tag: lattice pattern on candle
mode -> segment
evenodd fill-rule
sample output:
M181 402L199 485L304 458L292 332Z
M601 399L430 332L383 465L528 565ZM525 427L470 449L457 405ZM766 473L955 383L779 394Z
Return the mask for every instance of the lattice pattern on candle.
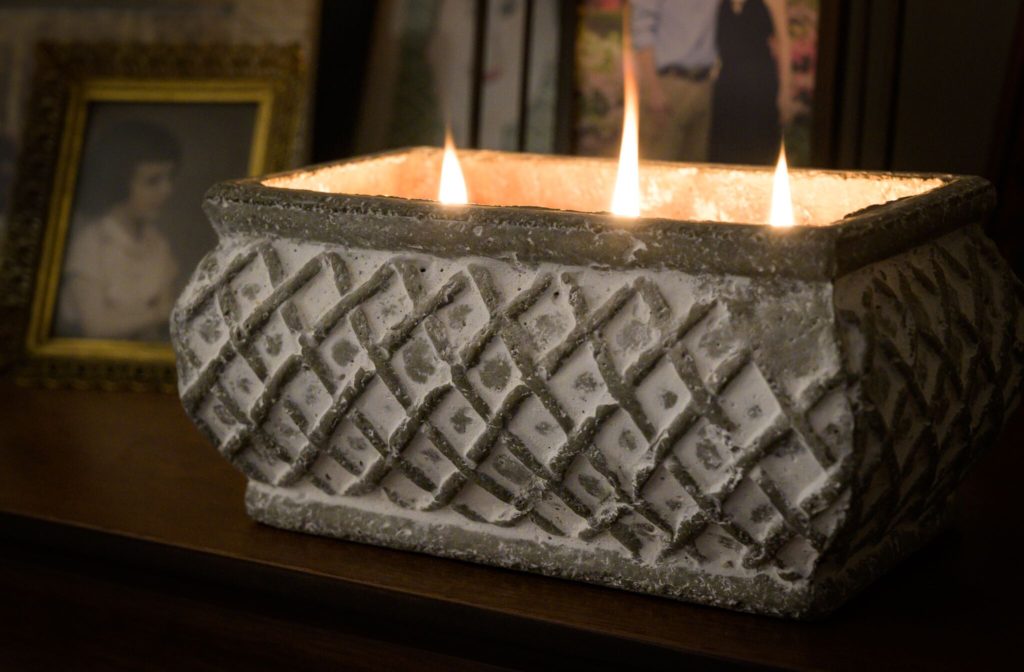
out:
M856 450L859 456L849 524L835 551L841 556L877 543L887 532L905 522L913 524L942 512L957 481L966 471L965 464L977 457L980 448L992 444L1002 427L1006 410L1016 405L1024 366L1024 352L1020 347L1024 333L1021 285L997 264L998 253L987 239L958 233L848 275L837 284L836 303L850 357L851 374L864 377L863 431L858 432Z
M926 455L920 435L899 433L900 417L870 388L883 434L860 432L856 450L846 450L829 433L849 412L846 377L833 373L816 376L792 399L790 386L731 323L730 307L717 300L679 300L656 273L624 275L595 299L593 270L523 270L495 261L464 262L382 253L343 252L318 245L266 242L238 245L211 256L175 317L183 398L188 411L225 455L251 478L284 487L309 482L331 496L358 497L382 490L396 506L426 510L449 508L474 521L509 527L531 522L551 534L589 540L607 534L636 558L649 562L693 561L775 571L782 577L805 576L838 532L839 510L849 504L870 532L846 535L843 544L868 545L884 531L867 524L872 517L885 526L914 508L915 492L926 499L950 468L937 463L915 481L900 454L910 449ZM869 357L895 352L891 333L868 321L878 292L892 299L896 310L919 312L915 297L922 287L933 293L953 329L967 329L964 309L951 299L941 272L982 272L952 258L962 253L932 245L932 267L908 266L900 274L847 283L844 320L869 336ZM995 374L992 362L954 361L948 334L921 320L915 337L943 360L938 375L974 390L998 381L1000 389L1013 389L1010 373ZM915 486L892 501L870 500L879 473ZM911 397L904 412L925 418L943 403L938 387ZM944 434L936 460L961 459L971 452ZM892 370L914 381L927 374L924 359ZM733 343L717 350L704 343L713 326L717 337L732 330ZM868 493L850 502L849 473L856 470Z

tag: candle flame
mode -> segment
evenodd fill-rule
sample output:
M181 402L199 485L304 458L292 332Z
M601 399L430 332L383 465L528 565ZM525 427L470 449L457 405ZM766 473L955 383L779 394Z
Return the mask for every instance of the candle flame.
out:
M443 204L455 205L468 203L468 197L466 184L461 167L459 163L450 129L446 129L444 153L442 163L438 201Z
M774 227L791 227L795 223L791 192L790 181L785 153L784 143L781 148L773 180L769 224Z
M624 110L621 145L616 180L610 212L625 217L638 217L640 213L640 196L638 154L638 97L627 5L627 10L624 14L622 59L623 63L624 93Z

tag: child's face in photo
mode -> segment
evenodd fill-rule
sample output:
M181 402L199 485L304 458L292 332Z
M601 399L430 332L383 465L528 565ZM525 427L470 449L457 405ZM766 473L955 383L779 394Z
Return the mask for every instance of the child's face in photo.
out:
M127 205L132 214L146 221L152 221L158 216L167 200L173 191L176 164L172 161L152 161L139 163L135 169L129 185L129 194Z

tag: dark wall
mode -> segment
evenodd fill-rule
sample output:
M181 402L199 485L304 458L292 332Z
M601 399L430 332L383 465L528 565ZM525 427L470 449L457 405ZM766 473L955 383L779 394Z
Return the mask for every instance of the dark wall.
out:
M374 24L378 3L370 0L322 0L322 6L313 129L312 158L316 163L351 156L355 146L354 136L358 123Z
M844 167L985 174L989 176L993 146L1017 19L1023 2L1019 0L847 0L840 3L840 38L837 88L839 93L832 158L835 164Z
M994 132L1016 19L1021 3L1014 0L989 0L969 2L962 0L912 0L907 3L894 133L893 168L902 170L937 169L953 172L982 174L988 170Z

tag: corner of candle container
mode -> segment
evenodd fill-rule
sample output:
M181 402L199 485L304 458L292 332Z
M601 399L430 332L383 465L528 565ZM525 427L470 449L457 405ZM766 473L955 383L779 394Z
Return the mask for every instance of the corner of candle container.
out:
M967 225L983 223L996 207L997 197L994 186L983 177L944 174L893 173L894 176L939 179L945 183L924 193L872 206L848 214L833 228L836 264L835 277L845 275L870 264L910 249Z

